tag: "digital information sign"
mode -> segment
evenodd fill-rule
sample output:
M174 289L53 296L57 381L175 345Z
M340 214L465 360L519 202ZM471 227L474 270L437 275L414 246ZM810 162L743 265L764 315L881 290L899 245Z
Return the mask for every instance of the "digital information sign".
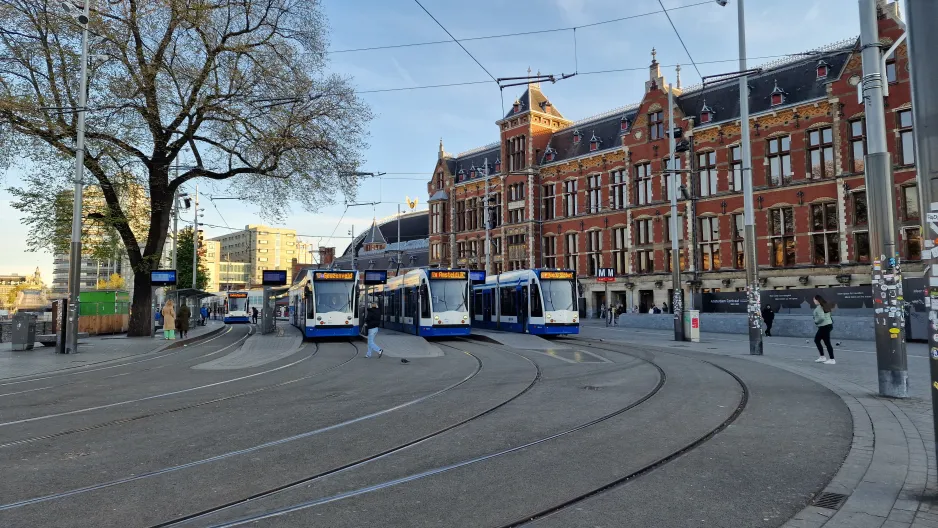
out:
M247 298L249 293L245 292L235 292L233 293L229 293L226 295L230 298Z
M287 274L286 270L262 270L262 286L281 286L286 285L287 279Z
M430 271L430 279L441 279L462 280L466 280L468 276L467 271L456 271L448 270L444 271L440 270L438 271Z
M486 272L483 270L469 270L469 279L474 283L481 283L485 282L486 278Z
M364 285L381 285L386 284L387 280L387 270L366 270L364 273Z
M150 273L151 286L172 286L177 284L177 274L176 270L152 270Z
M571 271L541 271L539 275L542 280L574 280L574 273Z
M331 280L342 280L340 281L354 280L354 272L348 271L350 272L314 272L313 279L316 280L326 281Z

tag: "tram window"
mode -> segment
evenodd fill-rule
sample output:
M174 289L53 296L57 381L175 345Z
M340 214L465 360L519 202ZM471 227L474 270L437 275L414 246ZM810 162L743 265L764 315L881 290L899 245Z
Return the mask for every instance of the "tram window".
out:
M532 283L530 287L530 305L531 317L543 317L543 311L539 287L537 284Z
M500 288L500 315L505 316L517 316L517 311L515 299L516 295L514 287Z
M427 319L431 318L430 302L430 298L428 289L426 284L421 284L420 288L421 318Z
M483 294L481 290L474 292L473 302L473 310L475 314L483 314Z

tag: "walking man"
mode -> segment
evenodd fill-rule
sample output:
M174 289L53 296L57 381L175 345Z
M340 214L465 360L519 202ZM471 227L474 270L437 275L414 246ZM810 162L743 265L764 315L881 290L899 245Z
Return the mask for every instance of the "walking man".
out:
M768 303L762 310L762 317L765 323L766 327L765 336L771 336L772 325L774 321L775 313L771 307Z
M379 359L383 354L383 350L377 345L375 340L379 329L380 321L380 315L376 303L370 303L366 315L366 321L368 340L368 349L365 357L370 358L372 354L372 351L376 351Z
M258 323L258 319L259 313L257 308L256 307L252 307L252 320L253 324L257 324Z

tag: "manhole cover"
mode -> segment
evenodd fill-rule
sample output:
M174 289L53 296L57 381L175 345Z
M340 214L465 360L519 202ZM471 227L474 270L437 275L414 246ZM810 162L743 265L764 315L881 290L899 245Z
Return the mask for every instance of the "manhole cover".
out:
M837 510L841 507L848 497L847 495L836 493L826 492L822 492L813 499L812 505L823 508Z

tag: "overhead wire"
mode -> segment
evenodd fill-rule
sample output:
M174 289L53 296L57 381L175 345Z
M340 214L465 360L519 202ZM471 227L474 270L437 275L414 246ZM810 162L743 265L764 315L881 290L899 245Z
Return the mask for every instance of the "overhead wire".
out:
M461 47L470 58L491 77L494 82L499 83L495 76L478 61L449 31L421 4L419 0L414 0L428 16L430 16L449 37Z
M670 24L681 44L684 50L695 69L697 73L701 80L703 80L703 77L681 36L669 14L667 9L665 9L662 0L658 0L659 4L661 7Z

